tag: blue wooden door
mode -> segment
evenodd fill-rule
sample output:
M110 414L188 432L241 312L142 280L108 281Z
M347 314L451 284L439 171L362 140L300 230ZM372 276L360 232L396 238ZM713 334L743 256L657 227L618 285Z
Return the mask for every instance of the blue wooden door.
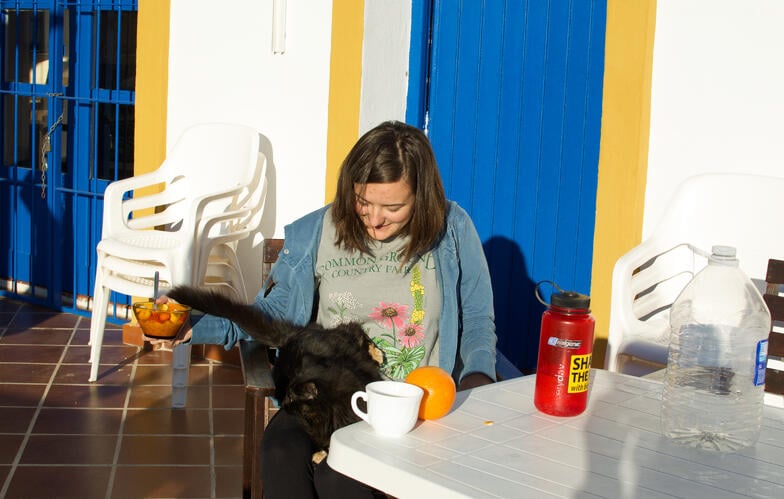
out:
M470 212L483 241L491 271L500 348L520 369L535 369L542 307L534 294L535 282L549 279L563 288L589 294L590 287L600 134L606 10L606 0L435 0L414 2L412 40L419 36L430 43L412 43L412 79L407 120L425 127L435 149L448 196ZM552 288L543 287L546 300Z
M95 268L95 246L100 238L103 192L110 181L133 175L133 109L134 105L137 0L0 0L0 114L2 121L0 149L0 280L3 284L1 293L55 308L86 313L92 291Z

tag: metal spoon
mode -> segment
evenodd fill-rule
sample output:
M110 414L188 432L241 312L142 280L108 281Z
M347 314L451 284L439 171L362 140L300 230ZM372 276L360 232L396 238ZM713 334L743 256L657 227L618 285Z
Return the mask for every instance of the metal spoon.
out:
M154 279L153 308L155 310L157 310L157 301L159 289L159 272L155 271L154 275Z

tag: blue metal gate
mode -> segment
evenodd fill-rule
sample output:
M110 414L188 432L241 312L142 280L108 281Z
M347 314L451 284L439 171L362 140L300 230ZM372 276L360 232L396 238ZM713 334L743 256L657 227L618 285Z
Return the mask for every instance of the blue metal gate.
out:
M96 245L100 237L103 191L110 181L132 175L133 168L134 106L137 0L0 0L0 38L4 41L0 53L0 112L3 122L0 144L0 214L2 226L0 230L0 293L59 309L85 313L93 285Z
M535 282L551 279L564 288L590 293L590 285L599 151L606 14L606 0L414 0L412 40L422 39L422 43L412 43L408 120L426 128L434 147L448 195L470 212L483 241L492 274L500 349L521 369L533 369L536 364L539 324L543 308L534 295Z

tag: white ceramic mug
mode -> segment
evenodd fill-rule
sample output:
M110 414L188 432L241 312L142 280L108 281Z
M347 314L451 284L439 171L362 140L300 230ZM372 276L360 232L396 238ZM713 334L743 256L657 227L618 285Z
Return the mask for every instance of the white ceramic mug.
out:
M419 386L399 381L377 381L367 384L365 391L355 392L352 397L351 405L354 412L361 418L370 424L378 435L397 437L403 435L411 430L416 423L420 404L424 392ZM367 412L363 412L356 403L361 397L367 404Z

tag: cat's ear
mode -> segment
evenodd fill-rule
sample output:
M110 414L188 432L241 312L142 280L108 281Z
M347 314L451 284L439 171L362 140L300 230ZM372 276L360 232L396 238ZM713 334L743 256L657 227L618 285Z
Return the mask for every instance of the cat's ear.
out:
M368 347L369 355L380 367L385 365L386 361L386 355L384 351L379 348L374 342L370 341Z

